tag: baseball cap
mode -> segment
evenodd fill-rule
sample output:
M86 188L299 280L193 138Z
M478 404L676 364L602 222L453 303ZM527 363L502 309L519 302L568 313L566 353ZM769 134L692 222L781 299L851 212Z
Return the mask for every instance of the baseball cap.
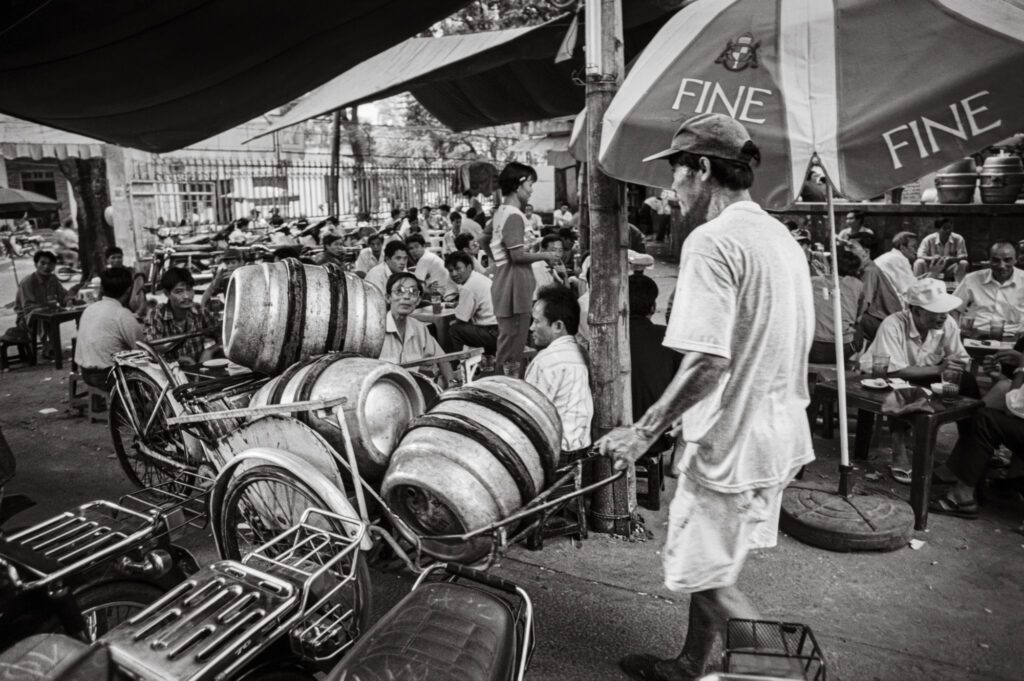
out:
M944 282L930 277L916 281L908 287L906 294L907 304L917 306L934 313L946 313L956 309L963 303L962 299L947 292Z
M670 147L660 152L644 158L643 162L666 158L683 151L698 155L748 163L757 155L756 148L744 126L734 119L724 114L704 113L692 117L683 122L674 135Z

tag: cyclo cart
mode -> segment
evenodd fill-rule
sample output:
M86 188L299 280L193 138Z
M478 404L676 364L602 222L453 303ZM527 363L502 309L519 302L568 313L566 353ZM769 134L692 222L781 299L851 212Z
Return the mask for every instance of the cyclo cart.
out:
M339 360L379 364L407 375L401 367L344 353L332 353L306 361L305 367L272 379L250 374L190 383L179 366L166 362L154 347L140 342L139 349L117 355L109 423L116 450L125 472L137 485L166 482L185 472L217 477L209 498L213 531L220 555L236 559L295 524L307 508L320 508L342 517L361 519L368 527L361 544L363 559L396 559L416 573L435 562L466 564L486 569L511 545L522 542L539 549L545 536L570 533L585 538L587 531L583 497L623 474L584 485L584 471L595 455L557 466L550 452L544 472L530 483L521 465L514 477L522 504L500 517L470 527L430 491L403 489L402 493L383 494L380 480L366 474L367 462L358 458L356 440L400 438L416 429L426 438L446 430L465 430L451 414L441 411L415 414L408 427L395 433L395 423L373 423L375 406L354 395L322 399L302 399L310 390L293 394L291 403L253 405L255 396L282 392L281 385L311 384L310 375ZM485 397L485 383L512 385L525 382L503 377L473 381L480 349L437 358L462 364L467 385L444 392L421 377L414 378L423 394L442 405L463 400L476 404ZM499 416L523 428L529 418L518 405L504 405ZM483 444L507 460L513 449L493 432ZM364 414L357 439L353 437L352 413L358 406ZM321 435L325 422L337 432L330 442ZM164 346L185 340L188 335L161 340ZM566 521L566 509L574 512L575 521ZM536 425L528 439L537 444ZM518 464L506 460L501 463L513 470ZM320 432L307 425L315 420Z

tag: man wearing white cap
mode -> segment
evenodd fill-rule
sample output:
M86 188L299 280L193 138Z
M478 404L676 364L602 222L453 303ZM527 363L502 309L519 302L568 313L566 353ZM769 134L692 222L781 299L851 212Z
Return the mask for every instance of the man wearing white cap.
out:
M663 560L666 586L671 590L691 594L685 643L676 657L663 659L647 654L631 654L620 660L620 667L633 678L657 680L695 679L702 676L716 640L729 618L760 619L757 609L735 585L750 549L775 546L782 491L800 467L814 459L805 409L809 401L806 372L815 322L808 266L800 248L784 226L751 200L749 192L760 153L742 124L723 114L702 114L686 120L673 137L670 148L644 160L661 159L671 164L674 188L683 214L700 225L684 240L674 303L662 344L684 356L667 389L632 426L615 429L599 442L601 452L615 457L618 469L639 458L681 417L685 449L678 467L680 478L671 506Z
M916 382L928 383L939 380L941 371L947 367L964 369L969 363L969 356L962 342L958 324L948 313L960 307L963 300L946 292L944 282L931 278L926 278L912 283L905 293L908 309L891 315L882 322L874 340L861 357L861 370L870 373L875 356L889 356L888 375ZM904 444L908 425L900 420L892 420L893 446L892 475L896 481L906 484L911 483L911 463ZM965 373L961 387L962 394L973 396L978 395L977 386L970 374Z

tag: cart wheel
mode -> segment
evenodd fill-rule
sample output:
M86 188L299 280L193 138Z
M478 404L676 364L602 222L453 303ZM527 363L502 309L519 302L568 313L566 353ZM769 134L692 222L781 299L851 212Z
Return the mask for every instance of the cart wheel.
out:
M176 415L170 403L165 400L157 407L157 400L161 392L160 386L149 376L143 372L125 368L124 373L127 396L119 390L109 403L109 426L116 454L129 480L141 487L148 487L174 481L182 471L193 469L180 433L167 427L166 420ZM131 417L132 409L137 416L138 426L134 425ZM181 462L177 467L173 462ZM154 415L154 409L160 410Z
M271 464L262 464L239 472L229 481L224 495L220 522L214 531L219 532L218 543L223 549L223 558L237 560L298 523L303 512L310 508L330 510L330 506L311 488L285 468ZM356 550L355 578L344 591L336 596L336 601L353 610L352 627L348 633L351 641L369 628L372 603L369 572L364 551ZM345 534L343 527L330 527L332 531ZM317 522L329 522L324 517L318 517Z
M93 641L144 609L166 593L162 589L150 584L134 581L123 580L102 583L87 587L74 594L86 624L86 632L89 642Z

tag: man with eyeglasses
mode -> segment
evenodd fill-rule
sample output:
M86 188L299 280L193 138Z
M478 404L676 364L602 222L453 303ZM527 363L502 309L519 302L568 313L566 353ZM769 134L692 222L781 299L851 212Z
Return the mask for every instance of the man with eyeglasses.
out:
M422 289L420 282L411 271L393 273L388 279L386 285L386 300L389 306L389 312L386 316L385 339L379 359L397 364L412 362L443 355L444 351L430 333L427 325L410 316L419 303ZM450 378L450 368L447 362L439 362L444 385L447 385Z

